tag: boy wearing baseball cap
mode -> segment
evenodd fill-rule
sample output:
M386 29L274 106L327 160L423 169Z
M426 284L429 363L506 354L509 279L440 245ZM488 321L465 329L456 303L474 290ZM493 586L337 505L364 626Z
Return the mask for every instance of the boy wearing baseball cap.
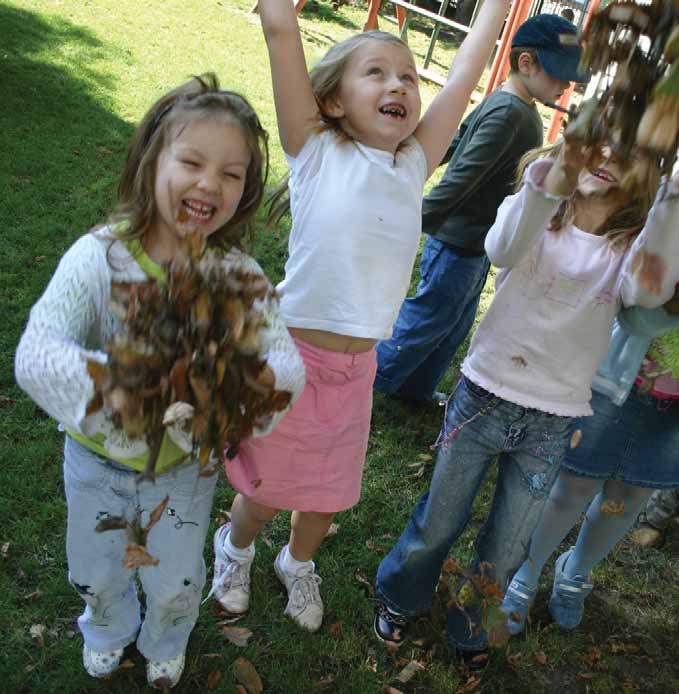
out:
M428 236L421 255L421 278L415 297L406 299L395 324L392 338L377 344L378 370L374 386L377 391L417 403L437 402L447 397L435 390L472 326L490 265L484 250L484 241L501 202L510 193L518 161L526 151L543 145L543 126L534 101L556 101L572 81L587 81L578 71L580 50L576 27L559 16L542 14L524 21L513 38L510 56L510 72L506 83L483 100L462 123L442 163L449 163L440 182L423 201L423 230Z

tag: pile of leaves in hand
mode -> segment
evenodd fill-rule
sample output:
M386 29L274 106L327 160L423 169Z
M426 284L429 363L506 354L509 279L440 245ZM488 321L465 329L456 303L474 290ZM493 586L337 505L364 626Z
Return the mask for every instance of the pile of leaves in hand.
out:
M609 145L623 167L631 165L622 186L629 189L647 178L651 165L658 162L663 173L670 175L676 158L679 135L679 24L679 3L675 0L657 0L644 4L628 0L615 0L592 16L583 36L585 43L580 67L598 75L593 97L581 105L578 115L565 132L593 147L595 153L600 145Z
M156 463L167 425L183 426L192 441L193 455L198 456L202 474L209 474L217 469L205 470L213 450L219 457L226 448L234 452L240 442L250 436L255 424L284 409L290 402L291 394L259 382L266 364L259 356L261 330L267 323L258 303L274 294L265 277L236 267L226 270L221 253L206 248L204 237L193 232L188 239L188 258L174 260L165 267L168 282L112 283L110 308L124 327L106 347L108 358L106 365L90 360L87 368L95 384L95 395L88 407L87 414L94 413L103 406L111 411L114 424L131 439L145 438L149 448L148 464L142 478L154 479Z

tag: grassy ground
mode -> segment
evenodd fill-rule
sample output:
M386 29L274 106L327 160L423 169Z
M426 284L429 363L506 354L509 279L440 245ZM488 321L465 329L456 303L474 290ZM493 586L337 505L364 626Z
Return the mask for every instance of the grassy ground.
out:
M17 388L12 377L13 353L29 309L45 286L62 252L88 227L102 220L111 206L125 148L134 123L155 98L190 75L211 69L229 86L247 92L271 132L274 174L283 175L283 160L276 136L267 63L257 19L246 14L250 0L92 0L1 0L0 5L0 54L3 88L0 103L0 184L5 202L0 208L0 288L4 326L0 334L0 516L3 520L0 536L0 678L4 692L136 692L146 688L142 658L131 648L128 667L106 683L91 680L81 668L81 642L74 621L81 609L80 600L67 584L64 553L65 511L60 466L61 437L55 427ZM186 672L177 692L236 691L232 662L243 655L257 667L267 692L296 693L320 691L377 694L389 686L404 692L678 692L676 632L679 627L679 538L676 533L663 553L620 546L596 573L597 586L581 628L568 635L550 625L545 604L550 577L547 573L527 636L496 653L481 678L472 678L457 668L440 636L438 619L420 624L421 640L391 655L372 637L371 583L380 560L404 525L409 509L426 487L433 462L423 459L437 435L441 411L415 412L377 397L362 502L337 518L339 529L317 556L327 617L319 635L302 634L282 616L285 600L271 569L276 550L286 539L287 517L277 519L259 545L253 577L254 609L238 625L254 632L245 649L229 643L211 605L206 605L190 642ZM359 6L333 11L326 0L304 12L302 28L310 62L332 42L361 28L365 10ZM285 255L284 238L262 233L255 252L273 279L280 278ZM471 527L453 551L464 560L490 501L491 480L482 490ZM229 507L233 492L221 483L214 511L215 524ZM396 675L411 658L426 664L408 683L398 682ZM454 38L435 55L442 66L455 48ZM426 39L412 32L411 43L420 57L426 48ZM443 385L453 387L453 370ZM424 464L424 476L412 475ZM434 92L424 85L425 100ZM484 308L492 291L486 288Z

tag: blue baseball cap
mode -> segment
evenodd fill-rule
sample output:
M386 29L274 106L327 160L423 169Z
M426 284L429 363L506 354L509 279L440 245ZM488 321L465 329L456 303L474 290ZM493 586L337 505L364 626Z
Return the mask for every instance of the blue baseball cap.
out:
M527 20L521 24L512 39L512 48L517 47L531 48L535 50L542 67L550 76L563 81L588 82L591 76L578 70L581 54L580 42L578 36L578 30L574 24L555 14L539 14Z

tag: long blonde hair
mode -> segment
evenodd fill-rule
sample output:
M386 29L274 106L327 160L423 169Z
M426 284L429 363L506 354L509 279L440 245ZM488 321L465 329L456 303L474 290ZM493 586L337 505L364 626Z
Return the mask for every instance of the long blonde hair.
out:
M595 232L598 235L605 236L608 240L611 248L618 251L626 251L643 227L656 196L660 183L660 170L658 166L651 165L645 178L629 192L623 204L611 213ZM542 158L557 158L563 144L563 140L559 140L553 144L528 151L520 160L517 169L514 185L516 192L522 187L526 170L531 163ZM550 223L550 230L559 231L571 224L575 217L577 204L584 200L584 196L576 190L570 198L562 203Z
M268 136L248 101L238 93L220 89L217 77L211 72L190 80L160 98L149 110L133 135L119 184L117 206L109 222L117 228L115 238L121 240L141 239L152 229L157 217L157 207L154 194L157 162L161 151L176 133L179 126L193 120L216 117L224 117L240 126L250 153L250 160L246 175L244 190L234 215L220 228L208 237L207 244L227 250L233 246L241 248L243 238L250 228L253 217L262 199L268 171Z
M373 30L354 35L332 46L319 62L313 67L309 74L311 86L320 114L318 131L333 130L343 140L351 140L351 136L342 129L338 118L331 116L326 109L328 102L337 96L342 78L349 62L355 51L370 41L380 41L401 47L410 52L408 45L395 35L379 30ZM288 193L288 176L277 186L269 199L268 223L275 226L289 210L290 204Z

